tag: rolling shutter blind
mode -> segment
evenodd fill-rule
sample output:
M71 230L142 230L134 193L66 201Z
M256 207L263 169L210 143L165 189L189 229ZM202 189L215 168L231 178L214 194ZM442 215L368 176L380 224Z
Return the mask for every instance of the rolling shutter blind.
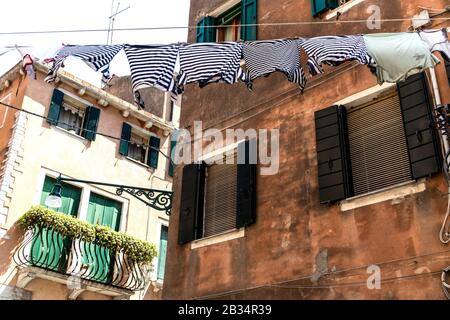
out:
M440 172L442 162L442 158L433 119L432 104L429 97L427 85L424 73L419 73L410 77L404 82L398 84L398 91L403 117L405 134L407 139L407 145L409 154L412 178L416 179Z
M408 152L403 127L402 115L399 98L395 92L367 104L352 108L347 110L348 116L348 127L354 195L359 195L367 193L411 180L411 176Z
M64 93L58 90L59 89L54 89L49 110L47 117L47 122L53 125L57 125L58 123L60 111L62 104L64 96Z
M351 176L351 172L349 156L346 111L345 107L337 105L315 112L316 137L319 189L320 203L328 203L337 201L353 196L353 190Z
M202 237L203 215L203 208L205 171L206 165L202 163L203 164L194 164L186 165L183 169L180 210L179 217L179 227L178 244L184 244L198 238Z
M241 40L250 41L257 39L257 26L253 25L257 23L257 0L242 0L241 5L241 23L243 26L241 26ZM250 25L246 27L245 25Z
M236 225L237 172L237 165L233 164L215 164L207 167L206 175L205 200L204 237L206 237L222 233L229 230L235 229Z
M83 129L87 129L89 131L83 130L83 137L91 141L95 141L98 125L100 113L100 109L92 106L87 106L83 125Z

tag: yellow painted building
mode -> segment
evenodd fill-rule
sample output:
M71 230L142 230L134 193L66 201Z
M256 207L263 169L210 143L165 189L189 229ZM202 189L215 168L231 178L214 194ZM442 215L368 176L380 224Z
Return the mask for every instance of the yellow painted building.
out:
M0 105L0 299L156 299L160 297L164 272L165 246L167 237L168 217L164 211L156 210L126 192L117 195L116 188L88 183L71 182L63 184L63 196L69 197L71 214L79 219L94 223L105 224L116 230L154 244L161 253L153 262L153 268L143 289L137 289L123 283L80 278L75 286L71 275L28 265L19 266L15 261L23 239L23 230L15 223L31 206L43 204L59 175L68 178L171 191L172 185L170 162L164 155L170 155L171 134L178 124L179 106L165 96L161 105L161 116L157 116L86 82L64 71L60 71L56 83L48 84L44 80L47 70L46 65L35 63L38 78L30 79L17 65L0 78L0 101L36 114L36 116ZM93 131L82 130L88 121L93 121ZM109 224L105 222L106 211L113 215ZM70 259L76 260L75 254L71 252ZM148 149L149 144L157 148Z

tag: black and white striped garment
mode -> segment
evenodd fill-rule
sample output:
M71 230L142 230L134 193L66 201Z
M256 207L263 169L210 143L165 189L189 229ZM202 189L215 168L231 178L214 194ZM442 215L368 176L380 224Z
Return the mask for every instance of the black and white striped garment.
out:
M169 45L125 45L124 49L130 66L132 87L134 92L135 102L142 107L142 100L140 99L138 90L148 87L154 87L164 91L174 92L175 86L175 82L174 77L176 64L180 47L180 44L171 44Z
M113 59L123 47L123 45L95 45L77 46L69 45L63 47L57 52L52 65L50 68L45 81L49 83L55 81L59 68L64 66L64 62L67 57L72 56L80 58L89 66L96 71L102 72L102 84L105 85L110 80L111 76L109 70L110 63Z
M306 77L300 62L300 50L304 39L278 39L276 40L266 40L249 42L245 42L243 46L243 55L247 69L249 90L252 88L252 80L262 76L267 76L272 73L278 71L282 72L287 76L288 80L299 85L302 93L306 84Z
M304 42L302 46L308 56L308 65L310 73L313 75L323 72L322 64L326 64L336 66L346 61L352 60L356 60L360 63L366 65L371 61L362 35L355 35L353 36L326 36L310 38Z
M232 42L222 42L220 43L205 43L185 44L180 47L180 73L177 79L177 84L176 93L181 94L184 90L184 85L198 81L200 87L204 87L210 83L218 82L231 84L235 83L239 80L246 81L246 75L240 66L243 44Z

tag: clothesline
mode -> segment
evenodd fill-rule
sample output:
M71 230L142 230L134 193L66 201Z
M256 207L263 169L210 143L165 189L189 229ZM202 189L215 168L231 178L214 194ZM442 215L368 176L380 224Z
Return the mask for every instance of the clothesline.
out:
M374 22L398 22L411 21L411 18L395 18L391 19L377 19L343 20L315 21L278 22L270 23L242 24L236 24L232 26L248 27L275 26L309 25L341 24L354 23L367 23L367 21ZM110 30L106 29L73 29L71 30L57 30L35 31L22 31L0 32L0 36L13 35L40 34L69 33L98 32L106 32ZM195 25L190 25L186 26L164 26L150 27L120 28L114 29L114 32L127 31L142 31L159 30L194 29L200 28ZM427 19L417 18L416 21L448 21L450 18L433 18ZM223 28L227 26L202 26L201 28ZM450 28L446 28L448 32L450 32Z

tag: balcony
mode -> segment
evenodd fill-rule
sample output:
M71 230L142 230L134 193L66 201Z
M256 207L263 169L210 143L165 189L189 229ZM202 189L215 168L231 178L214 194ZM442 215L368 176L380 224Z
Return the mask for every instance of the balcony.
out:
M71 294L76 296L84 290L91 288L97 292L102 291L106 294L114 296L129 296L135 292L143 289L148 285L150 274L152 270L151 260L156 256L156 250L152 244L131 237L125 234L113 231L109 228L90 224L64 214L57 213L41 207L35 207L26 213L19 221L25 232L23 241L18 248L14 256L14 260L21 270L19 274L19 286L23 287L35 277L47 279L66 284L69 289L76 290Z

